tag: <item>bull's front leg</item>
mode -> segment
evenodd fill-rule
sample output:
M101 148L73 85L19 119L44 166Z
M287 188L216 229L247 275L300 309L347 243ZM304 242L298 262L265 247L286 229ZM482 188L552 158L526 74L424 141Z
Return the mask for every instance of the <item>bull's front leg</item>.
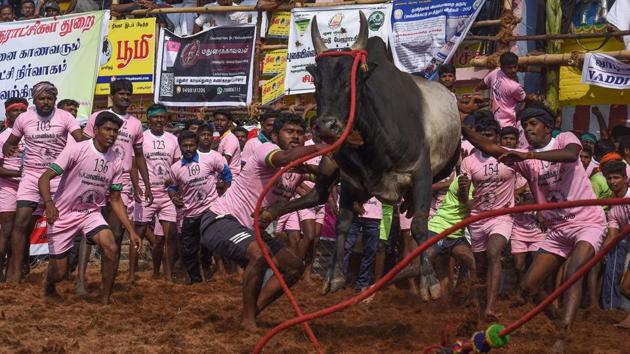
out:
M430 160L428 154L421 159L420 168L414 173L413 184L411 193L412 201L409 209L413 210L411 227L411 231L413 238L411 242L411 248L414 249L420 244L426 240L428 235L428 219L432 195L432 190L431 188L433 179ZM394 278L393 283L409 277L416 277L421 274L422 255L413 259L413 261Z

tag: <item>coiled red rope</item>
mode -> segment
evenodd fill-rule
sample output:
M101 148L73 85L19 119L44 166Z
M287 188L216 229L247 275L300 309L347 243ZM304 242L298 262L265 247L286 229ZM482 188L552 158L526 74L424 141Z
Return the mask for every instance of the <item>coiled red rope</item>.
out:
M556 203L547 203L535 205L525 205L490 211L469 217L431 238L420 245L398 263L385 275L370 288L347 300L324 309L288 320L275 327L259 340L254 349L254 353L260 353L269 340L282 331L290 327L343 310L367 298L385 286L416 257L439 240L464 227L477 221L502 215L552 209L561 209L582 206L615 205L630 204L630 198L616 198L612 199L567 201ZM500 335L503 336L517 329L541 311L547 305L574 283L582 276L610 250L617 242L611 242L592 259L584 265L567 281L543 302L525 315L518 321L501 331ZM624 234L630 232L630 226L627 226L622 230Z
M339 139L329 146L314 153L309 154L291 162L278 171L266 185L258 199L254 212L254 230L257 243L262 252L263 256L277 278L284 292L299 318L304 316L298 303L287 284L284 278L274 262L263 240L260 230L260 213L265 197L271 190L278 179L290 169L295 167L315 157L329 153L338 148L344 141L350 132L355 118L356 108L356 84L357 72L359 64L365 65L367 56L367 51L363 50L349 50L347 51L335 51L322 53L317 58L321 57L338 56L349 56L353 58L353 63L350 75L350 109L348 118L343 132ZM312 330L306 321L303 321L305 330L309 338L318 352L323 353L322 348Z

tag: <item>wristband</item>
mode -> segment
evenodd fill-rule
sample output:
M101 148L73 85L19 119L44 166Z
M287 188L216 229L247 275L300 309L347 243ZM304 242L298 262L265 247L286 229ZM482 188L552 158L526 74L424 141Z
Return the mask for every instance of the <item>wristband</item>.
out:
M527 159L535 159L534 152L535 151L529 151L527 154Z

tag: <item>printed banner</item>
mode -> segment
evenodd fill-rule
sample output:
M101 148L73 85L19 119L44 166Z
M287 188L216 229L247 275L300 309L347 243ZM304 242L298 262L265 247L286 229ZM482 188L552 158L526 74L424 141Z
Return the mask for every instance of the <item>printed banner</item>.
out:
M287 38L289 34L289 28L291 17L291 12L273 12L267 34L267 38Z
M160 33L156 71L156 88L154 96L155 101L170 106L228 106L241 107L251 103L255 30L255 26L243 25L215 27L192 36L180 37L163 28Z
M155 49L155 32L156 18L151 18L120 20L110 21L107 39L104 45L104 54L101 58L101 67L98 75L95 95L109 95L109 83L118 79L125 79L133 81L133 94L153 94L153 84Z
M369 36L379 36L387 43L391 28L390 24L391 4L375 4L371 5L357 5L320 8L294 8L292 12L289 36L285 85L285 95L301 94L315 91L311 76L306 70L306 66L315 64L315 51L312 43L310 27L312 18L316 15L320 33L324 41L330 49L341 49L350 47L355 41L359 33L360 23L359 10L363 11L368 21Z
M275 101L284 96L284 88L285 74L281 73L271 79L266 81L262 86L262 104L264 105Z
M608 55L596 53L587 53L584 57L581 82L587 84L614 89L630 89L630 64L623 63Z
M4 117L4 101L12 97L24 97L31 102L31 88L40 81L50 81L59 89L58 99L73 99L79 102L78 118L86 119L91 114L100 53L109 17L109 11L97 11L56 17L38 18L40 19L0 23L0 117Z
M287 49L280 49L271 51L265 53L263 64L262 74L265 75L284 73L286 69L287 53Z
M394 61L399 70L411 73L422 73L426 78L431 77L439 64L449 61L454 54L484 4L486 0L461 0L457 1L445 0L435 0L428 2L424 0L394 0L393 7L391 44Z

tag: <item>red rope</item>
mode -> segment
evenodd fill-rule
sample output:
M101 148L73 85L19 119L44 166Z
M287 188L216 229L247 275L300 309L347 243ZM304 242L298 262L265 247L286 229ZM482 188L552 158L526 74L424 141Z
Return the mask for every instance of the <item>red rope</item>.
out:
M303 316L302 312L297 301L286 283L284 278L274 262L262 238L260 230L260 213L265 197L273 187L277 179L279 178L290 169L299 165L315 157L329 153L333 151L342 144L350 132L354 121L356 110L356 78L359 62L365 65L367 52L362 50L350 50L344 51L326 52L319 55L316 59L320 57L335 56L349 56L353 58L353 64L350 76L350 111L346 126L340 138L331 145L314 153L309 154L289 163L277 172L267 184L258 199L254 212L254 230L257 243L262 252L263 256L277 278L283 290L299 318ZM304 322L304 328L309 338L318 352L323 353L321 346L308 323ZM259 350L254 352L262 351L262 345Z
M386 285L415 258L428 248L450 234L472 223L485 219L508 214L554 209L562 209L581 206L614 205L630 204L630 198L613 198L615 199L595 200L588 200L568 201L556 203L547 203L535 205L525 205L509 208L485 212L474 216L469 217L431 238L420 245L398 263L385 275L371 287L355 296L342 302L324 309L288 320L275 327L259 340L254 350L254 353L260 353L267 342L281 331L298 324L328 315L351 306L369 297ZM511 331L519 327L513 325Z

